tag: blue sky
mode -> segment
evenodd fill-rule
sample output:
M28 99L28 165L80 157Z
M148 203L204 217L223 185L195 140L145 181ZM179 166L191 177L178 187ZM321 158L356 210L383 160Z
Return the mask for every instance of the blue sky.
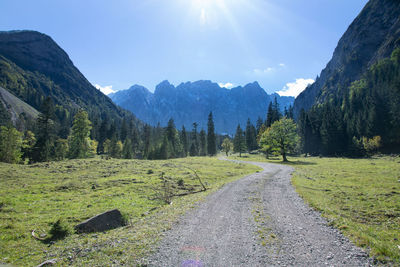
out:
M135 84L143 85L152 91L159 82L166 79L176 85L182 82L206 79L230 86L244 85L257 80L268 93L292 88L294 94L318 75L330 59L338 41L349 25L362 9L368 0L153 0L34 0L0 0L0 30L30 29L39 31L49 35L67 52L74 63L92 84L114 90L126 89Z

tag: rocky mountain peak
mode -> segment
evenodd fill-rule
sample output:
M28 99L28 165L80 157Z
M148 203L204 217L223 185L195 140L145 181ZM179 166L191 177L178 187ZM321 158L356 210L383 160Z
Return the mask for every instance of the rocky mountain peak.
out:
M164 81L157 86L154 94L149 93L147 97L140 96L136 93L132 94L126 93L131 90L138 91L134 88L124 91L120 91L110 96L115 103L131 111L140 118L149 124L156 125L159 123L164 127L170 118L173 118L178 129L183 125L188 129L192 129L192 123L196 121L199 125L199 129L207 127L207 117L210 111L214 113L215 126L217 132L234 133L238 123L245 125L249 117L254 124L258 117L265 118L269 103L275 99L266 93L256 81L243 87L238 87L231 90L225 88L221 88L218 84L208 80L200 80L200 81L180 83L176 88L168 82ZM277 97L282 109L294 103L294 97Z
M388 0L370 0L361 12L349 27L339 41L332 58L320 75L317 79L315 83L307 87L296 99L294 106L295 115L299 113L301 109L307 110L315 104L325 102L332 96L337 94L339 90L343 90L339 94L343 94L345 89L354 81L360 79L364 72L373 64L379 60L389 56L396 46L400 46L400 1Z

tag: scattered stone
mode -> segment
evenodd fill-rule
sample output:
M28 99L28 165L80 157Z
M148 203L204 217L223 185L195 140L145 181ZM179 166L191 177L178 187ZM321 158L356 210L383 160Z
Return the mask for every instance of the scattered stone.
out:
M79 233L99 232L108 230L120 227L124 225L124 221L122 217L122 215L118 209L114 209L95 216L75 226L75 230Z

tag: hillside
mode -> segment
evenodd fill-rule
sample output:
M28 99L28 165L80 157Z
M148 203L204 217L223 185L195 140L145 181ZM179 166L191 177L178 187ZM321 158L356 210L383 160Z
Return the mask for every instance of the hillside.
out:
M389 153L398 153L400 149L400 120L399 115L400 89L400 1L381 0L370 0L360 14L353 22L340 40L331 60L314 84L310 86L296 98L294 106L298 120L303 152L313 154L359 156L364 156L379 151Z
M370 67L381 59L389 57L393 51L395 47L400 45L400 2L391 0L370 0L362 11L349 27L340 40L336 48L330 61L317 79L315 83L311 85L296 98L294 105L294 109L295 115L298 115L302 109L308 110L315 104L322 103L335 96L341 98L348 93L348 88L352 82L360 79Z
M33 31L11 31L9 32L0 32L0 86L6 89L23 101L27 103L37 110L40 110L40 105L47 96L50 96L57 107L56 112L58 119L63 120L71 120L70 114L74 114L78 108L82 108L88 111L91 120L100 120L107 117L118 125L124 116L132 119L137 123L139 122L134 116L118 107L107 97L93 86L89 82L75 66L66 53L47 35Z
M216 83L209 81L199 81L182 83L176 87L165 80L156 87L154 94L143 86L135 85L127 90L119 91L108 96L118 105L133 112L140 119L154 126L159 123L163 126L166 125L169 119L173 118L177 127L180 128L183 124L186 129L192 129L192 124L196 121L199 125L199 129L203 128L206 129L207 117L211 110L213 113L216 130L219 133L234 133L238 124L244 127L248 118L255 124L258 117L265 119L269 103L276 97L282 110L286 107L293 104L294 97L281 97L277 94L268 95L260 86L257 82L230 89L222 88Z
M28 120L32 120L36 119L39 114L39 112L31 106L18 98L0 86L0 108L3 112L7 114L5 121L2 121L2 123L6 122L12 122L14 126L20 126L24 129L24 121Z

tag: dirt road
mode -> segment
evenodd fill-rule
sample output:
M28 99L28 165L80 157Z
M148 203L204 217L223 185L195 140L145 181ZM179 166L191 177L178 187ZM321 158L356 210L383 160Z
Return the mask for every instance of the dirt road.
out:
M310 209L296 193L290 182L292 168L287 166L274 164L253 162L252 164L262 167L264 171L247 176L235 182L228 184L210 196L196 208L187 213L175 227L167 233L155 254L150 257L148 266L294 266L369 266L371 262L366 253L352 244L337 230L329 226L319 213Z

